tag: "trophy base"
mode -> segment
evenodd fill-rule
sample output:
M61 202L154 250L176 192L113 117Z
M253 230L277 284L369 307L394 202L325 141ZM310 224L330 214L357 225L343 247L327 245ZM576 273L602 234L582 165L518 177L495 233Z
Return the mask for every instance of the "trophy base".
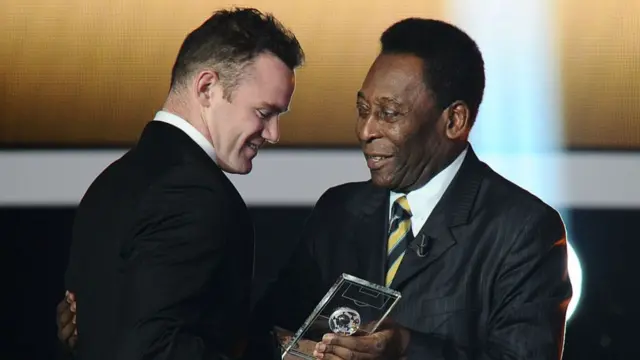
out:
M342 274L304 323L293 336L286 336L286 341L282 341L283 345L282 359L305 359L314 360L313 353L315 347L325 334L330 333L345 336L356 336L367 335L375 332L378 326L386 317L400 298L401 294L394 290L355 277L347 274Z
M312 360L316 360L316 358L305 353L294 350L290 350L283 358L284 360L293 359L299 359Z

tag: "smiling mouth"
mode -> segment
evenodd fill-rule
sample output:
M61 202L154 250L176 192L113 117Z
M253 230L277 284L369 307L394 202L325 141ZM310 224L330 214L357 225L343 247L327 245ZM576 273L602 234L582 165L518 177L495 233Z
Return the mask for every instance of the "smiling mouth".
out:
M390 158L392 156L374 156L366 155L366 159L369 160L375 161L375 162Z
M367 166L372 170L377 170L381 168L392 156L370 155L365 155L365 157L367 161Z
M259 146L255 144L251 143L247 143L247 146L253 150L257 152L259 148Z

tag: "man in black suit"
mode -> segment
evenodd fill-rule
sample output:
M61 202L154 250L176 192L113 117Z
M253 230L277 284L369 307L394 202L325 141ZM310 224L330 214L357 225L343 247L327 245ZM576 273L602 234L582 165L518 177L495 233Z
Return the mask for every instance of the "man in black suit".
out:
M531 194L500 176L477 158L467 140L482 101L485 80L483 59L474 41L458 28L438 20L407 19L392 25L381 37L382 48L357 95L358 117L356 131L371 174L371 181L344 184L330 189L319 199L307 223L300 248L273 287L269 302L265 306L278 311L262 312L273 317L270 322L295 329L339 275L345 273L396 289L402 293L401 299L380 331L370 336L339 336L328 333L316 347L316 357L324 359L514 359L559 360L562 354L566 309L571 297L564 223L556 211ZM319 279L309 276L319 270ZM294 296L279 296L283 291Z
M454 26L436 20L406 19L391 26L381 37L382 50L372 66L357 96L358 117L356 131L371 173L371 181L345 184L329 189L318 201L305 227L300 245L261 304L261 323L268 327L275 324L294 331L341 273L347 273L400 290L402 298L380 330L371 336L337 336L329 333L316 346L316 357L324 359L528 359L559 360L562 353L566 309L571 297L571 285L568 277L565 230L559 214L536 197L503 178L476 157L468 139L482 99L485 79L483 59L474 41Z
M243 174L251 172L253 159L264 142L278 142L278 116L287 110L295 87L294 71L303 61L303 52L295 36L271 16L252 9L219 10L185 38L173 67L170 91L162 110L146 126L137 144L121 158L112 164L91 184L79 206L74 224L70 260L66 276L66 286L75 296L82 310L76 316L81 335L76 346L77 359L212 359L235 358L242 355L249 337L250 292L253 274L254 246L253 226L246 205L224 172Z

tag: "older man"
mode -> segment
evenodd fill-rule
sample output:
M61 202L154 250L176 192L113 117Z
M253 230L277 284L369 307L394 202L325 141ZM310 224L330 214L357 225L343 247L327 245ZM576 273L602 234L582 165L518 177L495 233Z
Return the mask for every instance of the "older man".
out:
M482 100L485 81L483 59L474 41L460 29L441 21L411 18L395 23L381 35L382 50L371 67L356 97L357 112L356 132L371 175L371 181L344 184L327 190L316 204L302 237L302 245L274 287L264 315L273 315L271 321L292 328L311 311L310 307L342 272L400 290L402 298L381 330L370 336L339 336L329 333L316 346L315 356L324 359L514 359L560 360L562 352L566 309L571 297L571 287L568 275L564 224L556 211L531 194L503 178L476 157L468 139ZM285 290L294 295L287 298L277 295Z

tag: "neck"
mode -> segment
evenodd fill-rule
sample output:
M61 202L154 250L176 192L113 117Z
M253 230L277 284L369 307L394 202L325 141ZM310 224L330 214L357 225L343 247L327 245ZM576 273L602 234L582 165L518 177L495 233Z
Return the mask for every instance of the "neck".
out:
M204 120L200 114L193 110L195 106L190 106L189 101L179 94L172 91L164 102L162 109L163 111L167 111L180 117L190 124L210 142L213 143L209 130Z
M416 181L406 188L397 190L398 192L407 193L420 188L427 184L432 179L445 169L463 152L467 145L466 141L458 143L457 142L447 149L444 156L440 157L434 156L432 160L425 164Z

